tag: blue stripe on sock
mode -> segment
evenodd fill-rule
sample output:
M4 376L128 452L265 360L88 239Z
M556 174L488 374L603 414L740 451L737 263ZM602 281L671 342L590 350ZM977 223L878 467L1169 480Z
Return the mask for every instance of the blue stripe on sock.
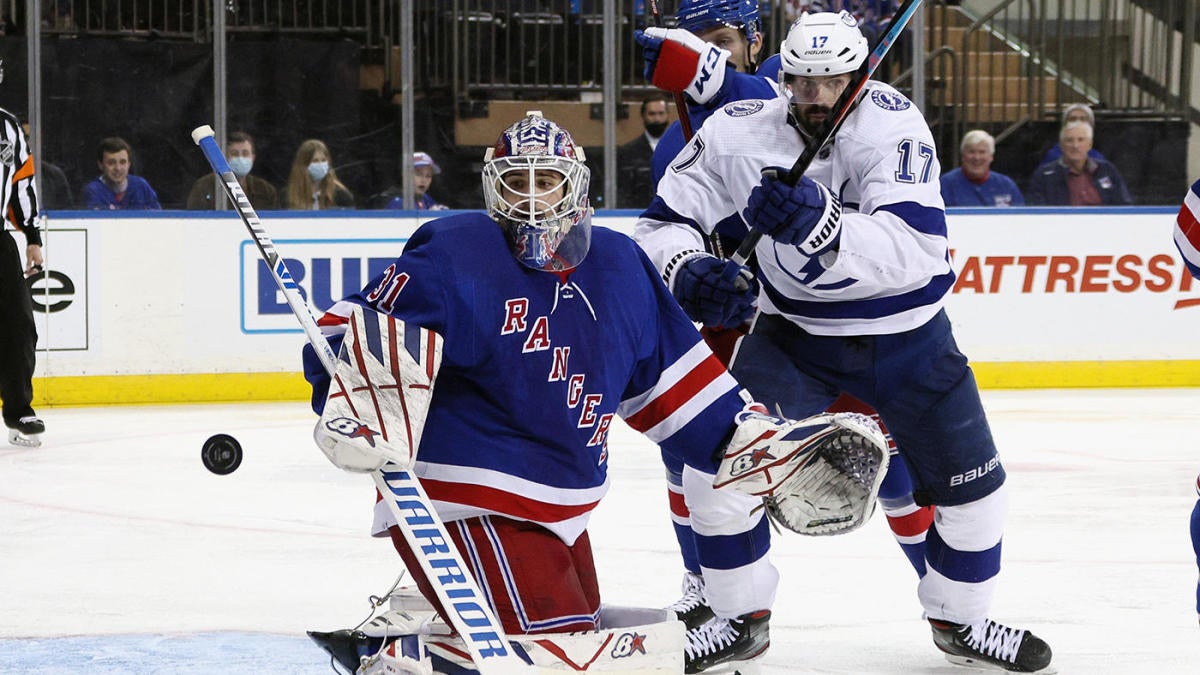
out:
M996 576L1000 570L1001 543L982 551L959 551L948 546L939 536L936 523L928 531L926 539L926 557L930 567L949 579L964 583L976 583L988 580Z
M751 564L765 556L769 548L770 534L767 518L762 518L752 530L734 535L707 536L696 534L696 547L698 558L703 566L713 569L731 570Z

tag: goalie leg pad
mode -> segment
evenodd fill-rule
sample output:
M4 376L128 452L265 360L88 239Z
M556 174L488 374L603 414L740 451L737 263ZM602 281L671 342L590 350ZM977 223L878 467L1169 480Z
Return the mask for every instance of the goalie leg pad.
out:
M436 333L356 305L351 314L324 410L314 430L314 440L330 461L340 468L355 472L372 472L390 462L406 469L412 466L422 433L442 352L442 337Z
M888 463L887 442L879 428L869 417L854 413L821 414L798 422L745 410L737 416L738 427L724 454L714 486L720 488L731 488L763 498L768 515L776 524L803 535L829 535L849 532L865 523L871 517Z
M621 673L627 675L677 675L684 672L685 626L674 618L656 623L573 633L550 633L522 636L509 636L515 652L531 665L530 672L590 672ZM451 672L474 672L472 662L464 660L465 647L458 637L425 636L424 642L436 670Z

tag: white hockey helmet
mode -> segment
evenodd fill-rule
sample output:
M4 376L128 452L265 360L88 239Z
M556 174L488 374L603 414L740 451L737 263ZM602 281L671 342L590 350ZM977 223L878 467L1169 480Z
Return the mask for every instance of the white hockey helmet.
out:
M857 70L868 56L869 48L867 40L858 27L858 21L848 12L843 10L836 14L830 12L814 13L802 13L793 23L780 47L781 77L788 75L813 77L843 74Z
M489 214L502 228L514 257L522 264L535 270L558 271L573 269L584 259L590 247L590 228L591 210L588 203L590 171L584 162L584 151L576 145L568 132L536 111L530 111L525 117L502 132L495 145L485 152L482 179L486 208Z

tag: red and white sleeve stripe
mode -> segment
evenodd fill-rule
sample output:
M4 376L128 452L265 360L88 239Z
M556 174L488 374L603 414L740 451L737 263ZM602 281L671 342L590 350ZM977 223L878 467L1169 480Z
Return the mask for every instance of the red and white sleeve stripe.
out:
M1174 240L1188 269L1194 277L1200 278L1200 179L1191 186L1185 198L1178 215L1174 232Z

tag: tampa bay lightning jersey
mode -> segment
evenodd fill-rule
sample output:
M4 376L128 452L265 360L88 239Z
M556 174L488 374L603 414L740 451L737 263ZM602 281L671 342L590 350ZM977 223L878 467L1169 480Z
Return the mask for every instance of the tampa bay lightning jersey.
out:
M762 312L785 316L809 332L824 335L892 334L921 326L939 311L955 277L949 263L944 206L939 190L940 167L931 133L918 108L888 84L870 82L831 145L820 153L804 174L824 184L842 200L843 210L839 250L816 259L804 255L797 247L779 244L763 236L756 249L761 285L759 305ZM789 101L780 98L732 102L714 114L674 161L659 185L658 196L637 222L634 235L659 270L665 270L680 251L705 249L705 243L715 224L731 213L742 213L751 190L759 184L763 167L790 167L804 149L804 139L788 118Z
M1177 247L1189 272L1196 278L1200 278L1200 180L1197 180L1191 187L1185 197L1177 218L1173 236Z
M687 114L693 130L698 130L713 113L727 103L739 100L772 98L778 94L777 85L780 62L778 55L772 55L760 66L754 75L737 72L731 67L715 96L704 105L688 101ZM680 123L676 120L668 128L656 146L652 155L652 181L655 188L665 173L671 161L685 145L686 141Z
M444 337L443 356L414 469L444 521L492 513L539 523L570 544L584 531L590 513L608 489L608 432L615 415L685 462L707 473L716 473L716 453L733 429L735 415L750 400L701 339L640 248L627 235L593 226L591 248L583 262L568 274L536 271L519 264L508 251L500 227L483 213L465 213L432 221L418 228L395 263L361 291L334 305L320 322L336 350L353 302L435 331ZM306 348L306 375L314 384L314 405L323 404L328 377Z

